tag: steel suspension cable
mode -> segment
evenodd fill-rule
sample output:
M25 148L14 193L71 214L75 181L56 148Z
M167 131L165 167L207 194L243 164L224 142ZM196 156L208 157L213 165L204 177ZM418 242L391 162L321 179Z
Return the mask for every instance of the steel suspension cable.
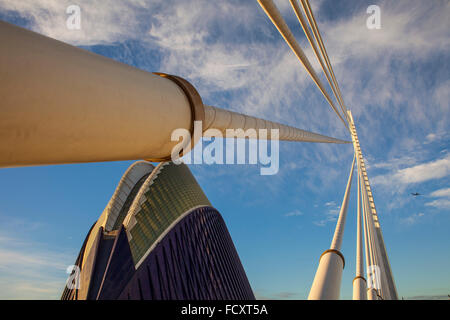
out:
M321 67L332 90L336 99L339 104L345 117L345 112L343 106L340 95L335 86L335 82L330 74L330 69L326 66L324 61L325 57L322 57L322 51L319 51L316 44L315 37L314 38L309 29L308 24L304 17L298 4L298 0L290 0L291 5L305 34Z
M294 37L292 33L280 13L278 9L272 0L257 0L267 15L295 54L320 90L332 108L341 120L347 129L348 127L346 122L334 104L332 100L324 88L324 87L303 51Z
M313 32L315 38L318 44L329 70L334 83L337 89L338 94L342 109L345 115L347 110L343 100L341 92L337 81L329 58L322 38L315 18L308 0L300 0L307 19L310 25Z

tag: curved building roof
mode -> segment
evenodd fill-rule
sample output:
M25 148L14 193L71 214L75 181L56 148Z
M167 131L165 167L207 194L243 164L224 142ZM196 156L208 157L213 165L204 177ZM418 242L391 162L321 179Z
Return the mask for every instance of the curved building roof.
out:
M107 232L112 231L116 225L116 222L121 214L123 214L122 210L134 187L140 182L142 178L149 175L155 167L149 162L145 161L137 161L128 168L120 180L118 185L110 200L105 208L88 236L82 261L83 266L99 231L101 226Z
M155 241L164 236L177 221L194 209L204 206L212 206L186 165L182 164L176 165L171 162L162 162L156 168L148 161L138 161L131 165L122 177L113 195L89 235L85 248L84 256L82 265L84 265L86 258L93 247L99 228L103 227L105 233L117 230L123 225L125 226L135 265L155 246Z

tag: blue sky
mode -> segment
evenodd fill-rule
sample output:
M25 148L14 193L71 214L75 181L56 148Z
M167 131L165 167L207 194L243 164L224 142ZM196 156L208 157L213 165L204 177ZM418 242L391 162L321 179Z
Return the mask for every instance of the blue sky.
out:
M386 245L399 295L405 297L445 298L450 292L450 232L450 160L449 107L450 5L448 1L353 1L311 0L312 5L346 104L353 114L366 161ZM348 133L256 1L209 1L205 0L151 1L100 1L0 0L0 19L149 71L158 71L179 75L193 83L207 104L265 118L342 139L349 139ZM258 165L189 165L213 205L222 213L257 297L277 299L303 299L307 297L321 253L329 247L353 156L352 146L280 142L280 173L272 176L260 176ZM121 162L0 169L0 298L54 299L60 296L66 277L65 269L74 262L86 233L105 207L123 173L132 162ZM355 271L356 188L354 182L342 251L346 259L341 294L342 298L351 298L351 284ZM318 66L288 1L275 2L318 73ZM77 3L81 9L81 31L66 29L66 7ZM367 7L375 3L381 7L381 30L366 29ZM420 192L423 196L412 198L410 192Z

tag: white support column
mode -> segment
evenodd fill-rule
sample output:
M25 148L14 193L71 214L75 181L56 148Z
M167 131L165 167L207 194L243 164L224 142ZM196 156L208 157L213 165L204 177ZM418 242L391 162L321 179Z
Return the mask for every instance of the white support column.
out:
M354 156L346 188L339 215L333 239L330 248L323 253L322 254L319 260L319 264L308 298L310 300L335 300L339 299L341 282L343 269L345 265L345 261L344 257L340 251L344 232L348 206L348 202L351 186L355 162L355 158Z
M0 167L140 159L158 159L168 157L178 141L171 141L171 133L175 128L191 129L193 120L190 101L183 89L172 80L133 67L16 26L0 20L0 38L4 44L0 51L0 78L2 82L0 89L1 104L0 113Z
M374 273L378 270L376 268L377 264L375 250L374 246L373 233L371 225L370 216L370 208L369 208L364 186L362 184L362 197L363 201L364 213L365 233L367 241L368 255L369 259L367 261L367 300L378 300L378 295L376 279L377 279L378 273Z
M372 256L370 248L369 235L369 231L368 229L366 213L367 211L365 204L365 198L362 196L362 209L363 217L364 233L365 249L366 263L367 277L366 281L370 280L369 279L369 275L370 269L372 265ZM376 300L377 298L376 292L366 283L366 292L367 300ZM360 188L361 194L362 194L362 189L363 187L361 182ZM360 181L362 180L362 176L360 171L359 176L360 174Z
M246 116L212 107L204 106L199 94L189 82L179 77L160 73L153 74L10 24L0 21L0 38L5 44L0 51L0 78L2 82L0 89L0 167L145 159L153 161L169 161L172 151L179 141L172 141L173 130L180 129L190 132L194 139L185 143L191 146L199 140L202 134L193 123L211 121L221 130L237 124L226 121L229 119L242 120L243 125L256 129L263 128L279 128L281 140L336 143L347 142L272 122Z

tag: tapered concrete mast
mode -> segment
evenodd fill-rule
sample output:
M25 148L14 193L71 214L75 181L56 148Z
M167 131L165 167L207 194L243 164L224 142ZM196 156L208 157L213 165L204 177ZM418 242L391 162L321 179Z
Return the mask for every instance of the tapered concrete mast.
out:
M367 300L366 289L366 280L364 276L363 250L362 237L362 221L361 198L361 180L359 172L360 172L358 164L357 189L357 234L356 257L356 268L355 277L353 280L353 300Z
M337 223L334 235L329 249L323 252L319 260L319 265L309 294L308 299L311 300L335 300L339 299L341 279L342 279L342 272L345 265L345 260L343 255L340 251L342 243L348 207L348 201L350 193L353 174L355 161L355 157L354 156L348 180Z
M347 142L281 124L212 107L204 106L199 93L189 82L179 77L160 73L149 73L7 23L0 21L0 37L5 44L0 51L0 96L2 100L0 107L0 167L143 159L158 161L170 160L171 152L178 143L170 138L175 129L187 129L194 138L190 142L191 148L204 132L194 133L195 121L203 123L204 131L212 126L224 132L229 126L256 129L279 129L281 140L332 143L343 143Z
M322 143L334 143L339 144L352 143L350 142L333 138L310 132L293 127L262 119L245 115L235 112L210 106L204 105L205 117L203 132L203 136L209 136L208 129L217 129L226 137L226 131L232 129L232 130L243 129L243 131L250 129L256 129L254 137L260 139L258 129L266 129L269 140L271 137L269 132L273 129L278 129L279 140L290 141L296 141Z

